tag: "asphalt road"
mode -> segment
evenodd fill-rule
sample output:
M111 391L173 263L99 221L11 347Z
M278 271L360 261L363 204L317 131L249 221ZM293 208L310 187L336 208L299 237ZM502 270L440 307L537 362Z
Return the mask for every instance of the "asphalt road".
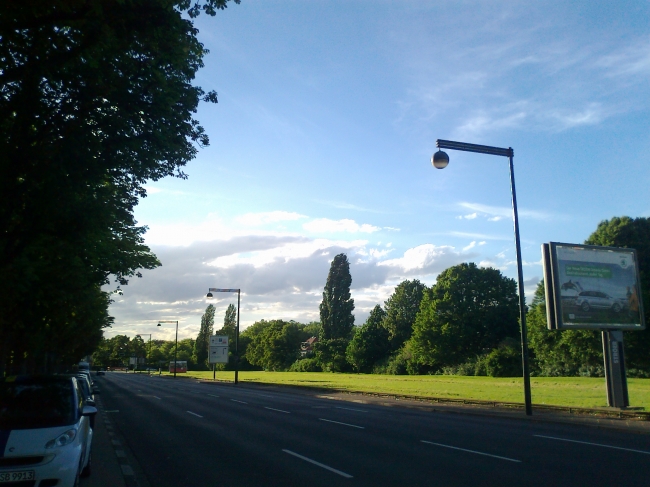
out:
M99 380L103 404L119 434L137 461L139 469L151 487L258 486L490 486L646 486L650 485L650 441L646 435L581 426L424 412L327 400L283 390L221 384L201 384L191 380L118 373L109 373Z

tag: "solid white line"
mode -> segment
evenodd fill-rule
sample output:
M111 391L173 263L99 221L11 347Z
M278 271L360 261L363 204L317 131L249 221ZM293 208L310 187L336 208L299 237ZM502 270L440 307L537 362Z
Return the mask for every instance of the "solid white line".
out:
M272 398L275 397L271 395L267 395L258 393L253 393L256 395L264 397Z
M560 438L541 435L534 435L532 436L543 438L561 441L570 442L589 445L621 450L639 453L646 454L650 455L650 451L645 451L626 448L613 446L594 443L582 441Z
M246 402L233 399L230 400L232 401L244 404L249 404Z
M202 418L204 417L200 415L190 411L185 411L188 413L197 417Z
M461 448L443 444L427 441L422 439L421 442L428 444L444 447L457 450L473 453L500 459L514 462L521 463L521 460L518 460L500 456L485 453Z
M159 400L161 400L161 398L157 396L153 395L155 396L151 396Z
M269 407L265 407L265 409L266 409L283 413L291 414L289 413L291 412L282 410Z
M337 474L346 478L353 478L353 476L341 471L328 466L314 460L308 458L296 453L286 449L283 449L282 451L289 454L320 467Z
M322 418L318 418L319 420L332 423L348 426L360 429L365 429L365 427L359 426L341 422L330 420Z
M213 397L217 397L217 398L221 396L210 394L206 394L209 396Z
M357 409L352 408L340 407L336 407L334 408L345 410L353 411L357 412L361 412L365 413L369 411Z

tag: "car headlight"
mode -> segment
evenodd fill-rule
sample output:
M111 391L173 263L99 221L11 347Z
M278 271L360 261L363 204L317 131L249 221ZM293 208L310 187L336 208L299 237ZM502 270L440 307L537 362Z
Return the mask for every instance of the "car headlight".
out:
M45 446L46 449L61 447L69 444L75 439L77 430L75 429L71 429L66 431L60 435L58 437L47 442Z

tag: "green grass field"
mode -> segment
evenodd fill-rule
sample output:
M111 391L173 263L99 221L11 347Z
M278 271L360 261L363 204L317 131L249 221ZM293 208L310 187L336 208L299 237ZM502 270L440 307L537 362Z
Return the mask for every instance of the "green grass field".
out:
M284 385L315 387L344 391L460 399L469 399L519 403L523 403L523 380L519 378L504 378L449 376L400 376L326 373L270 372L253 372L245 371L239 373L239 381ZM605 378L578 378L572 377L562 378L532 377L531 382L533 404L594 408L607 406ZM650 379L627 379L631 406L650 410ZM188 376L212 380L212 372L188 372ZM217 372L216 377L221 380L234 380L234 372Z

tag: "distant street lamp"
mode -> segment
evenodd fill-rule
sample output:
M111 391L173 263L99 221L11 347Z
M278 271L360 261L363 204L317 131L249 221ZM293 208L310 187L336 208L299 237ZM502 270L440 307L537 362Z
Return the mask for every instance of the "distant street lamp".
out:
M169 323L175 323L176 325L176 336L175 342L174 363L174 378L176 378L177 362L177 355L178 333L178 321L172 321L159 321L157 326L162 326L162 324Z
M208 299L213 297L213 292L237 292L238 296L237 313L236 333L235 340L235 378L234 383L238 385L238 369L239 355L238 351L239 331L240 302L240 289L213 288L209 288L209 291L206 296Z
M444 169L449 164L449 157L442 149L448 149L509 157L509 163L515 240L518 271L518 280L521 335L522 364L523 370L524 388L525 410L527 415L532 415L532 408L527 340L527 333L525 317L525 301L522 262L515 185L513 162L514 152L512 148L501 148L437 139L436 144L439 150L431 157L432 165L438 169Z

